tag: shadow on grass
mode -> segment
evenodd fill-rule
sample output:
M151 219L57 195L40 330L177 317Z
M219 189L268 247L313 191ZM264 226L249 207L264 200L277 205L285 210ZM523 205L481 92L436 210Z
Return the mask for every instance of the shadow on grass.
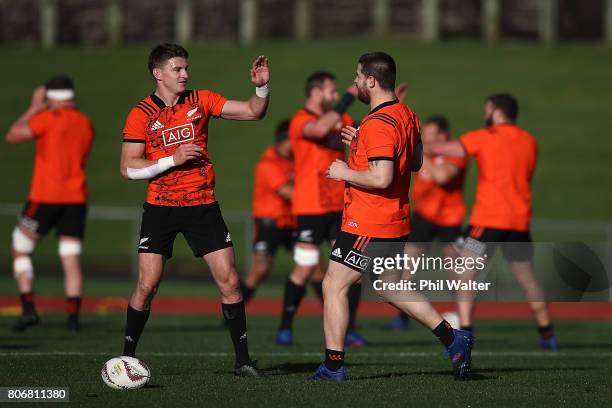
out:
M1 345L0 343L0 350L29 350L36 349L40 347L40 344L15 344L5 343L7 344L2 343Z
M392 341L376 341L368 342L367 348L376 348L383 347L397 347L408 348L414 346L425 346L425 347L437 344L439 344L436 338L432 338L431 340L427 341L404 340Z
M316 362L314 363L287 363L279 364L262 368L266 376L274 376L291 374L306 373L312 373L316 370L320 363Z
M588 349L597 350L605 350L610 351L612 348L612 341L607 343L573 343L575 344L569 343L562 343L560 347L561 350L590 350Z
M141 388L146 389L161 389L165 387L163 385L155 384L147 384L143 387Z
M220 319L218 324L211 323L205 324L200 323L184 324L154 324L149 327L147 325L147 331L163 333L164 332L178 332L182 333L191 331L192 332L224 332L228 330L227 328L223 326Z

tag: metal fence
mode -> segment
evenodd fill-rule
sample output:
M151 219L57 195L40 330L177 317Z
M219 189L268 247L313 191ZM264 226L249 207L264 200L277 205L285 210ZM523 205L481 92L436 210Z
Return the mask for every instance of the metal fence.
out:
M612 222L607 221L534 219L531 226L533 232L553 234L564 233L566 238L574 240L577 235L602 236L606 243L608 256L612 258ZM138 208L130 207L96 206L90 206L88 212L88 218L92 220L113 221L124 221L129 223L132 237L131 242L136 243L139 239L142 210ZM244 225L243 246L241 250L241 258L248 271L251 256L252 226L251 214L247 211L239 210L223 210L224 219L229 223L238 223ZM17 216L23 207L19 204L9 203L0 203L0 216ZM138 268L138 254L134 249L131 253L131 264L130 268L132 276L137 276ZM612 265L612 259L608 259L608 265Z
M15 44L36 42L44 47L52 47L76 36L86 45L116 45L123 42L173 40L183 44L208 38L213 40L228 36L243 43L252 43L260 37L292 37L298 39L337 34L341 35L386 37L400 33L432 41L438 40L448 34L479 35L486 41L493 42L504 36L524 36L526 32L543 42L550 43L565 37L570 39L588 37L612 44L612 0L579 1L573 0L304 0L151 0L145 1L130 0L0 0L0 42Z

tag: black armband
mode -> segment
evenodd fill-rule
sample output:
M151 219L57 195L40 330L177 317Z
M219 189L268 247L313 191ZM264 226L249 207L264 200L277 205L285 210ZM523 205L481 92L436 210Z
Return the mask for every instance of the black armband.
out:
M337 112L337 113L341 115L346 112L350 106L355 100L355 96L348 92L346 92L342 97L338 103L336 105L333 110Z

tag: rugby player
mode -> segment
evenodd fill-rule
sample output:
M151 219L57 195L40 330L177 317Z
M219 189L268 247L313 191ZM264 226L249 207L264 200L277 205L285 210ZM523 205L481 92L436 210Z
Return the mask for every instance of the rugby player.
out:
M11 127L6 136L7 143L15 144L35 140L36 144L35 164L29 197L18 222L12 233L13 261L13 271L20 294L22 312L13 329L17 331L23 331L29 326L39 324L39 317L35 309L33 289L34 270L30 256L39 240L54 228L59 239L58 251L64 273L64 286L68 316L67 327L70 332L76 333L80 330L79 315L82 296L82 275L80 259L87 207L87 193L85 164L94 136L93 126L89 118L76 108L74 85L71 78L61 75L50 79L45 86L38 87L33 94L30 107Z
M311 378L315 380L345 381L348 377L344 362L344 337L348 322L347 293L350 286L361 279L363 273L368 270L372 256L368 248L375 248L376 256L388 257L403 256L405 246L410 230L409 190L411 171L417 171L421 167L420 122L415 113L406 105L398 100L394 91L396 75L396 66L392 57L381 52L363 54L358 61L355 83L358 90L358 99L371 107L370 113L364 118L358 131L350 126L342 130L350 142L350 153L348 163L338 159L327 169L327 176L346 185L345 189L341 231L333 247L327 272L323 281L324 303L325 360ZM470 361L472 338L471 333L453 329L432 306L427 299L415 293L408 301L393 300L393 304L432 330L446 348L452 362L455 378L459 380L465 379Z
M264 117L269 101L269 68L266 56L258 56L250 68L250 80L256 86L255 93L246 101L229 100L217 93L207 90L188 90L188 52L179 44L162 44L152 49L149 58L148 68L156 84L155 92L143 99L130 111L124 127L120 169L122 177L129 180L150 180L142 220L140 240L138 244L139 258L139 273L138 282L128 305L123 355L134 356L137 344L149 316L151 302L159 286L165 262L172 257L173 243L178 232L184 235L195 256L204 260L208 265L221 294L221 308L235 351L235 374L239 376L260 376L259 371L249 357L244 304L235 267L233 244L214 194L214 169L207 152L208 125L211 118L242 120L258 120Z
M288 134L289 120L284 120L277 127L275 133L275 144L264 151L256 166L255 170L252 213L255 231L254 236L252 266L244 281L241 285L243 299L246 303L253 295L258 286L269 274L273 266L273 260L279 246L283 246L288 250L293 250L294 230L294 218L291 211L291 198L293 191L293 183L294 173L292 152Z
M352 85L339 100L334 75L328 72L320 71L312 74L307 78L305 86L306 101L303 108L296 112L289 125L289 135L293 151L295 167L295 179L292 200L292 210L297 219L296 238L294 249L295 266L286 283L284 292L282 316L276 339L278 345L293 345L293 336L292 325L295 314L304 296L306 283L312 278L320 263L320 245L326 240L332 243L336 240L340 227L343 204L343 185L326 178L325 171L334 160L344 158L344 148L340 133L343 126L353 125L355 121L345 112L355 100L356 91ZM365 341L356 331L354 326L355 316L361 292L361 285L356 285L350 289L351 317L351 325L346 340L348 344L356 346L365 346Z
M491 257L499 245L515 277L527 295L532 312L537 323L541 348L557 350L558 346L543 292L533 273L533 246L530 232L531 208L531 182L538 156L537 142L534 135L516 125L519 109L518 101L511 94L495 94L485 99L484 110L485 128L466 133L457 140L427 145L426 149L430 154L460 157L471 156L476 160L479 172L475 201L467 230L464 235L461 247L470 255ZM458 293L458 304L461 328L472 331L474 301L470 293ZM461 274L462 279L473 279L475 272Z
M463 194L463 189L467 162L466 158L448 157L440 155L436 156L424 155L422 168L416 176L410 192L413 205L413 210L411 220L411 230L406 251L408 255L416 257L427 251L429 247L428 243L438 240L441 244L441 252L444 257L454 257L459 255L452 244L461 237L462 225L466 210ZM423 125L421 138L424 144L450 140L449 122L443 115L434 115L425 121ZM392 320L389 327L394 330L407 330L410 326L410 321L407 314L400 312L397 318Z

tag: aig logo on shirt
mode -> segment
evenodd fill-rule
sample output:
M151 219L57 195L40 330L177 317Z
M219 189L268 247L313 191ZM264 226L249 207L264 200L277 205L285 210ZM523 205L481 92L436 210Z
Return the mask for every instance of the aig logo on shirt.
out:
M194 140L194 136L195 134L193 124L189 123L184 125L179 126L164 130L163 130L162 134L165 146L171 145Z

